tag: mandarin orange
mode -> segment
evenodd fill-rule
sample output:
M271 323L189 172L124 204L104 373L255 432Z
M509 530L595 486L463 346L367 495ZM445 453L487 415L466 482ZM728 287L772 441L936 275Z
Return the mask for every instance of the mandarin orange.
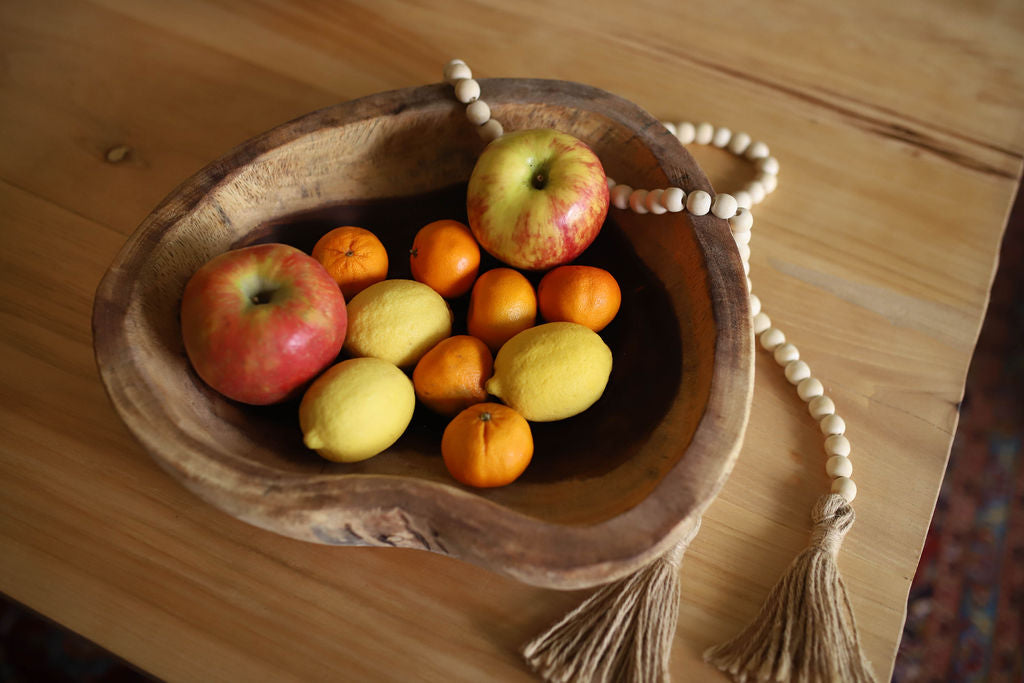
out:
M467 485L482 488L504 486L516 480L525 470L532 458L534 447L532 433L528 422L512 408L498 403L478 403L462 411L449 423L442 436L441 449L443 460L450 474L458 481Z
M537 298L532 285L523 274L513 269L503 267L484 272L475 282L471 291L467 321L467 327L470 334L484 341L492 352L496 352L512 336L535 325L537 310Z
M458 221L446 219L432 222L421 228L415 236L410 254L410 265L413 278L430 286L444 298L456 298L469 292L477 275L481 258L479 245L468 227Z
M355 226L342 226L329 231L321 237L312 250L312 256L323 265L339 285L346 301L371 285L386 279L388 270L388 257L384 245L371 231Z
M540 313L547 322L576 322L599 332L615 318L621 305L621 290L615 278L606 270L592 266L569 265L558 267L547 273L540 281L537 293Z
M471 405L486 401L488 394L483 384L491 377L493 370L493 356L483 341L468 335L457 335L443 340L427 352L416 365L412 377L416 395L428 408L442 415L453 416Z

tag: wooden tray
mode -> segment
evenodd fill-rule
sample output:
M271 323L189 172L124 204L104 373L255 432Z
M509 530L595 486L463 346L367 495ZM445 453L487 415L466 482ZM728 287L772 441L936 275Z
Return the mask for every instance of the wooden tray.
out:
M687 531L721 488L737 456L749 413L753 378L753 339L743 269L725 220L686 214L640 215L612 209L602 234L578 262L605 266L617 276L624 293L619 318L602 333L613 351L615 366L605 396L586 413L566 421L535 425L536 452L529 470L515 484L495 490L476 490L456 484L445 471L438 447L444 423L419 405L409 431L388 451L360 464L329 464L302 446L295 404L260 409L228 401L205 386L191 369L181 343L178 309L184 285L197 268L219 252L253 242L283 241L308 250L326 229L349 222L379 233L392 259L391 277L408 277L407 250L418 227L438 218L465 219L464 185L483 146L445 84L378 94L309 114L243 144L181 185L143 222L118 255L97 290L93 319L95 353L101 376L118 414L159 464L199 496L240 519L281 534L317 543L420 548L455 556L538 586L582 588L620 577L656 557ZM488 104L507 130L552 126L585 140L601 158L610 177L637 187L677 186L712 191L706 178L679 142L648 114L621 98L580 84L538 80L497 79L480 81ZM464 320L464 301L454 301L456 320Z

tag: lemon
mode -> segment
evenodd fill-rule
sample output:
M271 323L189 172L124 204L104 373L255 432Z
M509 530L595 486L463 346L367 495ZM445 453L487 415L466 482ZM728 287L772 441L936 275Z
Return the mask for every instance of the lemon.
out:
M597 333L580 324L568 322L553 322L527 329L517 334L502 346L495 359L493 376L486 384L486 390L520 413L528 420L538 422L560 420L583 412L599 399L605 390L612 367L612 352Z
M327 459L338 462L355 462L374 456L391 446L406 430L414 413L415 395L411 380L394 364L375 358L354 358L334 365L313 382L302 398L299 409L300 425L306 446Z
M451 334L452 315L446 301L428 285L413 280L393 279L379 282L361 291L348 302L348 328L344 348L354 356L379 358L402 368L414 366L428 350Z

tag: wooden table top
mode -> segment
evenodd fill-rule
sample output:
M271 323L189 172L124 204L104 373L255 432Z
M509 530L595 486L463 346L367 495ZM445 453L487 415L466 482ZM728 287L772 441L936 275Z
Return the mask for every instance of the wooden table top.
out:
M95 286L129 234L172 188L239 142L311 110L379 91L439 81L442 66L451 57L463 57L478 75L576 80L621 95L665 120L713 121L767 141L782 167L779 189L756 209L751 277L768 313L802 352L847 421L858 485L857 521L839 556L867 655L882 679L893 669L907 597L948 456L969 361L982 320L1007 213L1019 183L1024 152L1024 5L1013 3L850 2L724 3L437 3L136 2L43 0L0 3L0 312L0 591L69 627L161 678L176 680L532 680L517 648L586 595L531 587L447 557L412 550L326 547L283 538L242 523L197 499L160 470L132 438L107 400L93 361L90 316ZM671 661L675 681L717 680L699 658L704 648L730 637L755 614L771 585L806 542L810 504L828 487L820 434L770 356L761 350L745 450L682 563L680 621ZM711 152L697 151L714 185L723 189L743 173Z

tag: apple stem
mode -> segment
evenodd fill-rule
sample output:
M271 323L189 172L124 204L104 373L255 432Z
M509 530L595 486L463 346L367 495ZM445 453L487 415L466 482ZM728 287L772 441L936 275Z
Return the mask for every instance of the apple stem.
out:
M544 188L546 184L546 177L544 173L538 173L534 178L532 184L534 188L539 190Z

